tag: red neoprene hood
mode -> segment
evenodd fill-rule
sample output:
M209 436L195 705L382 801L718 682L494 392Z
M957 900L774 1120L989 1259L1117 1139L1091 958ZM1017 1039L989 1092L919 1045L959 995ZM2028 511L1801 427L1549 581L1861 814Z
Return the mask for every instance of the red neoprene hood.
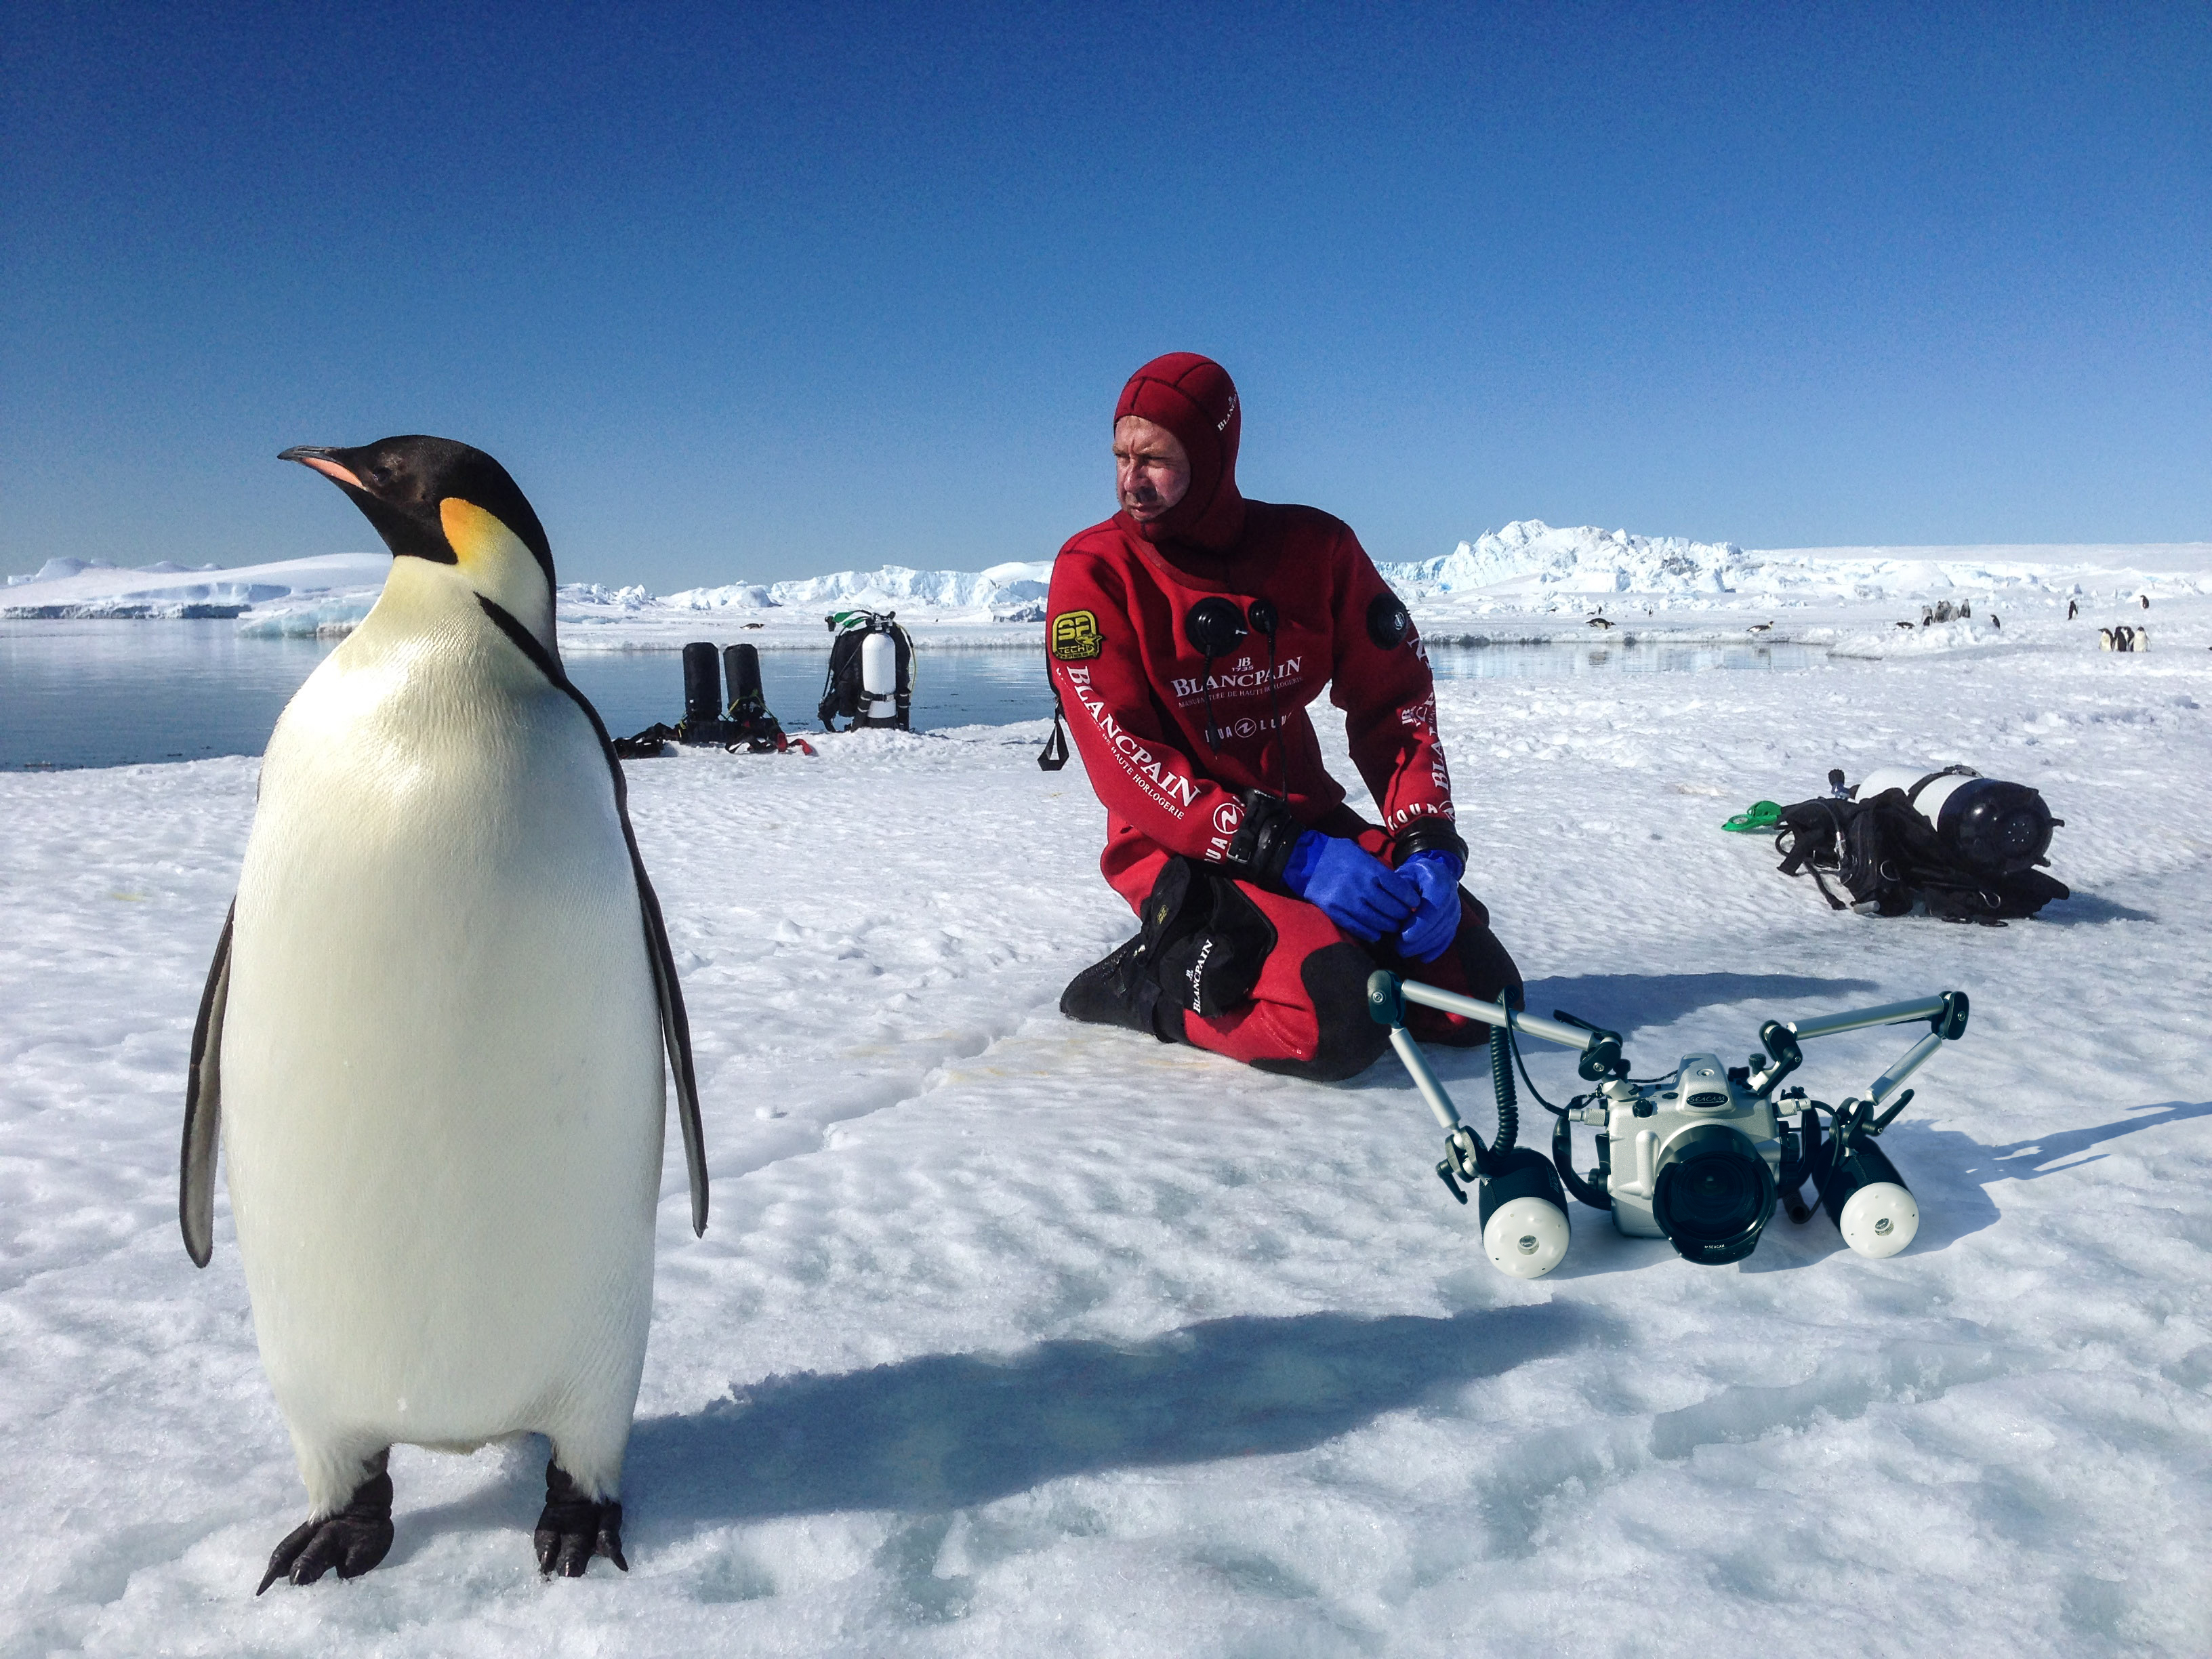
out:
M1236 483L1235 467L1241 432L1241 406L1232 380L1218 364L1198 354L1178 352L1159 356L1140 368L1125 385L1115 410L1115 421L1134 414L1172 432L1185 448L1191 469L1190 483L1183 497L1161 518L1135 526L1145 540L1156 544L1180 542L1218 553L1232 546L1243 534L1245 505Z

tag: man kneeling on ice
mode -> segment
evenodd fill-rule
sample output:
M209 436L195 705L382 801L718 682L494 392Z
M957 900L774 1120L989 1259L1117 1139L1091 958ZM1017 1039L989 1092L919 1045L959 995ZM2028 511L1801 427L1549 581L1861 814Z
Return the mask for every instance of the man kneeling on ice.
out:
M1464 866L1426 656L1407 615L1346 525L1316 508L1246 501L1234 482L1242 415L1230 375L1206 357L1176 352L1145 365L1122 389L1113 430L1120 513L1073 538L1059 553L1048 597L1049 668L1109 824L1102 872L1139 915L1142 932L1069 983L1060 1006L1071 1018L1127 1027L1298 1077L1327 1081L1354 1076L1379 1056L1388 1036L1367 1012L1365 980L1377 965L1479 999L1520 998L1521 977L1478 902L1458 887ZM1325 684L1346 717L1351 754L1385 820L1376 827L1345 806L1346 790L1325 771L1307 708ZM1476 1046L1487 1027L1409 1008L1409 1022L1423 1041Z

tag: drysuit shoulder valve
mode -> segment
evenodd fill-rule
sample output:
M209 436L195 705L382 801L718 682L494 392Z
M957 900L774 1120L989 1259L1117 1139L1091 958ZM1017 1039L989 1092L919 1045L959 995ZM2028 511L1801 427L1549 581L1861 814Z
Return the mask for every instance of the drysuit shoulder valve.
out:
M1245 611L1232 599L1220 595L1211 595L1194 603L1187 612L1184 623L1186 635L1193 647L1208 659L1227 655L1249 635ZM1273 607L1269 606L1269 617L1273 619Z

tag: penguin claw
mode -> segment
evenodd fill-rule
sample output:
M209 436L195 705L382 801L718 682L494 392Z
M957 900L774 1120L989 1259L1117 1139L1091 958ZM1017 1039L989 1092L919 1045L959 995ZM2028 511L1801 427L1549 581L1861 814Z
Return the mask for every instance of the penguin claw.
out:
M547 1500L533 1534L534 1550L541 1575L582 1577L593 1555L605 1555L622 1571L629 1571L620 1537L622 1506L618 1500L595 1501L586 1497L567 1473L550 1461L547 1468Z
M302 1523L277 1545L255 1593L258 1597L282 1577L297 1587L313 1584L334 1567L342 1580L359 1577L380 1564L395 1540L392 1519L392 1485L380 1454L372 1465L378 1472L357 1487L344 1510Z

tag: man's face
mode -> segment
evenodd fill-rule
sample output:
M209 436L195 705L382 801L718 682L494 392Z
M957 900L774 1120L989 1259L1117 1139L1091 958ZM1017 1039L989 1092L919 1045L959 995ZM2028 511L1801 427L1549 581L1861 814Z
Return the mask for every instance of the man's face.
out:
M1115 461L1117 494L1121 507L1139 522L1151 522L1165 514L1181 500L1189 486L1190 471L1188 454L1180 441L1164 427L1134 415L1122 416L1115 426L1113 452Z

